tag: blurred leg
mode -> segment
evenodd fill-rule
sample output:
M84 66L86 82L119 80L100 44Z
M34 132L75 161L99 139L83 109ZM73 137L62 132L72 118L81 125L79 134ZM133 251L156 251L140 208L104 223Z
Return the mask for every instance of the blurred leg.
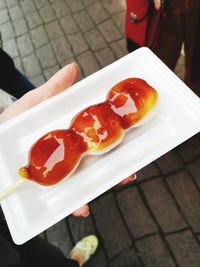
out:
M127 49L129 53L134 51L139 48L139 46L129 39L128 38L126 39Z
M61 251L56 247L49 243L45 240L39 237L34 238L22 245L18 245L14 244L11 237L6 223L5 220L0 220L0 235L2 235L18 252L20 256L22 263L23 267L42 267L46 266L51 267L79 267L78 263L77 262L73 260L67 259Z
M17 98L19 98L27 92L35 88L35 86L22 74L16 69L13 61L11 57L1 49L0 50L0 67L1 71L0 82L0 88Z
M16 69L16 86L13 86L12 95L13 95L17 98L19 98L29 91L35 88L35 84L34 86L21 72Z
M184 0L169 0L167 1L166 2L166 9L167 17L164 21L162 27L161 33L159 38L158 45L154 51L157 55L167 66L173 70L179 58L183 40L184 40Z
M200 48L200 38L198 34L200 34L200 1L198 0L185 0L185 58L186 68L185 77L185 81L188 85L196 94L200 96L200 66L199 62L200 56L198 57L199 52ZM194 58L197 57L198 59Z

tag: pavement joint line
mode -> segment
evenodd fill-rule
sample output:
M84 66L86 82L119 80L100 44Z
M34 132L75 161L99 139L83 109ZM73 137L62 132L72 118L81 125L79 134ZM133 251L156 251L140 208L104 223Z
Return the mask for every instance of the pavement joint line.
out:
M96 223L95 216L93 215L92 208L90 211L90 215L92 219L93 224L99 240L101 244L103 250L104 256L105 254L106 264L108 264L108 267L110 267L110 260L107 252L105 246L103 239L101 237L100 233L98 229L98 227Z
M101 36L105 42L110 48L113 53L113 55L116 60L118 59L115 54L113 50L110 46L109 44L117 41L121 40L122 37L121 37L118 39L111 42L108 42L101 32L99 28L99 24L100 25L107 21L111 19L110 17L105 19L105 20L102 21L98 24L94 21L90 14L87 10L87 8L83 9L86 10L88 15L94 24L95 25L94 28L92 28L87 31L83 33L82 32L82 31L79 25L76 21L77 20L74 20L81 33L83 34L84 39L88 45L90 49L88 50L90 50L97 61L99 66L99 69L103 68L101 66L101 64L98 58L99 57L96 57L95 53L93 53L97 51L93 51L93 50L90 45L85 36L85 34L93 29L97 28L101 35ZM115 25L118 29L119 31L119 27L118 26L113 19L112 17L112 20ZM105 8L103 4L102 5L103 7L106 12L108 13ZM102 49L98 49L100 50L96 50L99 51L104 50ZM71 5L66 4L69 6ZM73 16L73 13L72 14ZM121 30L120 31L121 33Z
M128 183L129 184L122 185L118 187L115 188L115 190L117 193L127 189L129 188L136 187L141 184L148 183L150 181L158 179L162 179L162 175L158 174L159 175L156 175L146 178L142 180L138 180L140 179L138 178L132 182Z
M185 227L183 228L178 230L167 232L164 234L168 236L171 235L176 234L189 230L190 232L190 228L189 227Z
M144 193L142 188L141 187L139 183L137 188L140 194L140 195L145 207L146 207L150 214L153 220L157 226L159 231L158 230L159 234L159 235L161 239L163 242L164 247L166 248L169 253L169 254L171 257L176 266L176 267L180 267L171 248L167 241L165 237L165 234L162 229L151 209L146 198L145 193Z
M53 54L60 69L61 69L61 64L58 60L58 59L54 50L54 48L51 42L53 40L50 40L49 35L46 29L46 24L48 24L52 22L51 20L50 22L46 23L43 24L45 25L44 29L49 39L49 43L53 52ZM63 35L64 33L64 32L61 26L60 20L56 19L57 22L60 27ZM52 10L54 14L55 17L57 18L55 10L52 8ZM38 57L39 61L40 61L40 60Z
M200 244L199 240L195 236L199 234L195 232L195 234L192 229L192 228L189 223L185 218L185 216L182 211L181 208L177 202L177 201L174 195L171 194L168 189L168 184L167 186L167 190L170 195L174 201L175 203L175 205L179 213L180 213L188 227L184 227L183 229L167 232L162 231L164 235L168 235L171 234L188 229L192 232L195 237L196 241L197 239L199 244ZM138 187L136 186L141 185L148 182L149 181L158 179L162 179L164 183L165 187L166 187L166 183L165 179L169 178L168 177L164 177L164 175L159 175L157 176L152 177L141 181L136 180L135 183L131 184L128 184L124 186L122 186L122 188L117 189L117 193L132 187ZM180 171L179 169L178 173ZM177 173L176 171L175 174Z
M71 226L70 228L68 217L67 217L63 220L65 220L66 227L68 231L70 239L74 247L75 244L75 241L71 231Z
M90 214L93 224L94 227L97 234L98 238L100 241L104 254L106 260L106 264L108 264L107 267L111 267L110 264L109 258L107 252L105 248L104 242L101 238L101 235L98 229L98 226L97 226L95 218L92 212L92 209L90 209ZM74 245L75 245L75 241L72 234L70 224L69 226L69 222L68 218L66 218L66 222L68 231L70 234L70 238L73 244ZM111 192L107 191L106 192L96 198L97 199L101 198L110 193Z
M180 160L183 165L183 169L191 178L195 186L199 192L200 194L200 188L192 174L188 169L187 165L188 165L195 162L196 160L200 158L200 154L199 154L190 160L186 162L184 162L182 158L179 154L179 153L176 152L177 156Z
M83 54L87 52L87 51L91 52L95 59L96 59L98 66L99 71L101 68L100 62L99 61L92 50L88 41L87 40L80 27L76 20L74 18L74 22L79 30L79 31L81 34L84 40L88 46L88 50L83 52L82 54ZM81 72L83 75L83 77L86 77L86 75L85 75L83 70L81 64L79 64L79 69L80 67ZM77 56L75 57L77 61L78 62L79 62L78 57L78 56L82 55L80 53L79 55L75 55ZM72 12L70 8L69 9L70 13L71 11L71 16L74 17L74 13ZM66 37L69 43L71 42L68 39L67 34ZM68 7L70 6L68 5L70 4L66 3ZM89 16L91 15L89 14L88 14ZM73 53L74 55L76 54L74 53ZM72 45L71 46L72 48Z
M72 12L70 13L74 13L73 14L83 10L85 10L84 1L83 2L83 8L75 12L73 12L70 6L70 5L67 0L65 2L67 6L68 6L70 11ZM82 4L82 1L81 2Z
M5 0L6 8L8 12L9 21L11 21L13 26L13 31L16 33L13 21L12 20L10 15L9 8L6 1ZM9 40L13 40L14 39L15 40L18 54L19 57L21 55L20 52L17 42L17 37L15 33L14 38L9 39ZM2 48L4 48L4 42L2 39ZM22 66L22 67L24 71L23 63ZM19 6L19 1L17 1L17 2ZM6 23L8 22L7 20ZM8 41L7 39L6 41Z
M135 239L136 242L147 238L149 237L158 236L159 235L159 231L151 233L150 233Z
M195 186L199 192L200 195L200 188L192 174L190 170L186 167L184 168L186 169L184 169L186 173L190 176Z
M116 206L121 218L126 229L131 240L132 244L133 247L135 251L139 261L142 266L145 267L145 265L141 256L140 255L139 251L136 245L136 240L133 236L130 230L124 217L118 202L115 192L112 192Z
M183 160L178 151L175 150L176 155L180 158L181 162L185 165L185 164L189 164L197 160L198 158L199 160L200 154L200 153L199 153L191 158L191 159L184 161L186 160Z
M169 176L167 174L167 176L163 174L162 173L162 171L158 165L158 167L159 169L163 177L163 182L168 192L174 201L174 202L176 206L176 207L183 218L186 224L189 228L194 238L197 242L200 247L200 241L197 237L196 233L193 230L187 218L183 212L181 206L178 202L175 195L174 195L166 181Z
M83 52L84 53L82 53L78 55L75 56L79 57L78 56L85 53L89 50L90 50L95 58L96 58L96 57L92 51L92 49L89 49L91 48L89 43L86 38L84 33L86 32L83 33L81 28L80 27L80 26L77 22L75 18L74 21L76 25L79 30L78 33L79 31L82 35L84 40L87 44L89 48L88 50ZM87 11L89 18L90 16L90 19L94 22L89 13ZM74 17L73 13L69 7L70 12L71 12L71 16ZM68 8L70 5L67 3ZM100 64L99 63L99 68L101 68ZM95 28L94 26L93 30ZM92 30L91 28L90 30Z
M122 253L129 249L131 249L131 248L135 250L135 248L132 244L131 246L125 248L121 251L116 254L110 258L110 260L111 262L116 259L122 254L124 254ZM136 252L137 257L139 256L137 255L141 254Z

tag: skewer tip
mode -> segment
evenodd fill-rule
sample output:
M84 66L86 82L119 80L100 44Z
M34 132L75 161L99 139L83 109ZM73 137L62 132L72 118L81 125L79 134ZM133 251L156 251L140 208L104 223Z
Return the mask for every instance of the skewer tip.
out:
M27 167L21 167L18 172L20 176L24 178L28 178L28 171Z

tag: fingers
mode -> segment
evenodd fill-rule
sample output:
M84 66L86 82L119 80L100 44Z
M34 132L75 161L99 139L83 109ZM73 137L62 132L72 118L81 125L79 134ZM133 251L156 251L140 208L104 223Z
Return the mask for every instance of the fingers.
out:
M88 203L87 205L82 206L81 208L72 213L72 215L74 215L76 217L88 217L90 215L90 211ZM137 177L136 174L132 174L134 175L131 175L118 184L119 185L124 185L135 180L136 180Z
M76 216L77 217L88 217L90 215L90 211L88 203L87 205L82 206L81 208L72 213L72 215ZM123 185L128 184L128 183L133 181L136 180L137 177L136 174L132 174L134 175L131 175L118 184L119 185Z
M77 217L81 217L80 216L84 217L88 217L90 214L89 205L85 205L83 206L74 212L72 214Z
M60 70L46 82L46 83L39 87L27 93L13 104L1 114L0 119L0 123L4 122L27 110L32 107L47 99L51 97L71 86L76 79L78 75L78 68L76 64L75 63L71 63Z
M161 6L161 0L154 0L154 5L156 10L159 10Z
M133 181L136 180L137 177L136 174L134 174L130 175L130 176L126 178L117 185L123 185L128 184L128 183Z

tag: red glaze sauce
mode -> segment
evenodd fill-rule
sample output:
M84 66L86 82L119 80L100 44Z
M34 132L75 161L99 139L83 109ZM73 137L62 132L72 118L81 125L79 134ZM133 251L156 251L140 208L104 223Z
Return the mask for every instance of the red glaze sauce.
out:
M56 130L46 134L42 137L34 144L30 150L29 155L29 164L19 170L19 173L26 178L33 180L41 184L46 185L52 185L58 182L71 172L79 161L81 156L87 149L87 147L82 137L71 130Z
M137 78L129 78L118 83L108 92L106 101L89 107L82 111L73 118L69 129L63 130L56 130L48 133L39 139L31 148L29 152L29 161L28 165L20 168L18 173L23 177L32 180L43 185L54 185L73 172L78 165L83 153L89 151L104 151L118 141L123 134L125 129L129 128L146 115L154 106L157 100L157 91L149 85L144 80Z
M116 142L122 135L124 131L121 125L121 119L111 108L110 104L107 100L106 102L91 106L80 112L73 120L70 126L74 131L82 136L87 144L89 150L93 150L95 151L102 150Z
M138 78L130 78L125 80L124 80L113 87L108 93L107 98L111 104L112 110L122 118L122 124L125 129L130 127L144 117L155 104L157 100L157 92L143 80Z

